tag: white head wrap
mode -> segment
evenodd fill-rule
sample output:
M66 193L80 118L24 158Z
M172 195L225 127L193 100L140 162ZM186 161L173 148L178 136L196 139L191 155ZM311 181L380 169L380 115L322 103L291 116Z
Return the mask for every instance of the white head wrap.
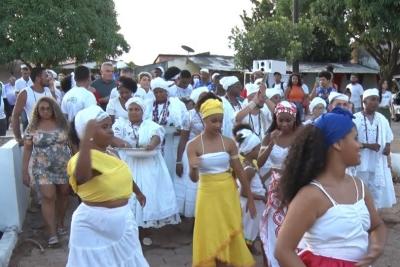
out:
M342 100L347 102L349 101L349 97L346 95L341 93L335 92L331 92L329 95L328 100L330 104L335 100Z
M162 75L164 74L164 68L162 66L158 66L154 69L159 69L160 70Z
M235 76L225 76L227 77L223 77L220 81L220 83L225 91L227 91L229 87L239 82L239 79Z
M209 73L209 70L205 68L201 68L203 69L200 69L200 74L201 72L208 73Z
M57 73L54 71L50 69L48 69L45 71L49 74L47 75L51 75L53 79L57 79Z
M325 100L320 97L315 97L311 102L309 106L309 109L311 112L312 113L314 109L317 105L322 104L325 109L327 105Z
M79 111L75 117L75 128L79 139L83 139L85 132L87 123L91 120L94 119L98 122L99 122L109 117L109 114L104 111L103 110L103 109L96 105L93 105L89 107Z
M146 110L146 107L144 102L142 98L138 97L132 97L128 99L129 100L125 103L125 107L127 111L129 107L132 103L134 103L140 106L143 112Z
M214 73L212 76L213 81L217 76L221 75L218 73Z
M266 95L269 99L275 96L276 95L280 95L282 98L282 90L273 88L268 88L266 91Z
M202 87L200 87L193 90L190 96L190 99L196 104L198 102L199 98L202 93L206 93L209 92L208 88L204 86Z
M248 129L243 129L239 131L238 130L237 135L239 135L244 139L240 145L239 146L239 152L245 155L251 152L255 147L261 143L259 137L250 130Z
M378 89L374 88L372 89L368 89L364 91L363 95L363 99L364 101L367 97L374 96L378 96L379 98L379 93Z
M255 84L249 83L245 85L246 90L247 92L247 96L251 96L250 95L258 92L259 88L259 86Z
M151 87L153 90L157 88L163 89L164 90L168 92L168 87L169 89L168 83L162 78L158 77L152 80L151 81Z

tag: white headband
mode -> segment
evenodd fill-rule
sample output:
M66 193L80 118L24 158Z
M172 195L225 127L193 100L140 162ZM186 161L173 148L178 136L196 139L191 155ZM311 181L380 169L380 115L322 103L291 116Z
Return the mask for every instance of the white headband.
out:
M250 130L248 129L243 129L239 131L236 133L245 139L242 142L239 146L239 152L245 155L251 152L255 147L261 143L259 137Z
M93 105L89 107L79 111L76 115L75 118L75 128L79 139L83 139L85 132L87 123L91 120L94 119L98 122L99 122L109 117L109 114L104 111L103 110L103 109L96 105Z

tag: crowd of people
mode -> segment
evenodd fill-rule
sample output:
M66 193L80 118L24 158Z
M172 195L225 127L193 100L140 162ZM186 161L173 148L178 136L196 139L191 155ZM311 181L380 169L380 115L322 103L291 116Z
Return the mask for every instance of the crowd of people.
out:
M269 87L264 73L254 72L249 83L243 85L236 76L226 76L203 69L197 75L173 66L167 69L158 66L151 72L141 72L135 78L132 68L121 69L116 80L112 63L106 62L101 65L99 78L93 81L90 68L78 65L73 73L60 79L54 71L21 65L22 77L16 81L12 76L2 93L6 106L2 103L0 126L6 130L11 125L16 140L24 149L22 168L24 184L30 187L39 200L47 230L49 246L57 246L60 236L69 234L69 253L67 266L148 266L141 247L152 245L151 232L155 229L189 220L193 225L193 266L255 266L252 254L263 253L265 266L370 266L382 252L386 237L385 227L379 216L380 209L392 207L396 202L390 167L390 145L394 137L390 125L390 81L381 81L378 88L364 90L354 74L347 88L341 88L333 82L332 70L323 71L318 75L319 81L311 90L303 83L301 75L293 73L285 84L280 73L275 73L275 82ZM69 231L65 219L70 194L79 199L80 204L73 214ZM255 245L260 239L262 252Z

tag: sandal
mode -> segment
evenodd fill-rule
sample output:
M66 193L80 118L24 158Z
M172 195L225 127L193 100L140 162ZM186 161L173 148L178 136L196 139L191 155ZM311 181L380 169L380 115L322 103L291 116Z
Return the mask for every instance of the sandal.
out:
M58 228L57 231L58 236L63 236L68 234L68 230L66 228L62 227L60 228Z
M58 245L59 244L59 240L57 236L53 236L49 238L48 243L48 247L54 247Z

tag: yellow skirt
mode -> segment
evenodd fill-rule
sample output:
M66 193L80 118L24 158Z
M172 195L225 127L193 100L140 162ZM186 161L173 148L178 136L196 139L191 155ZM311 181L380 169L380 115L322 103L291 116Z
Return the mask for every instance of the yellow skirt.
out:
M255 262L247 246L243 235L240 202L239 194L234 180L231 173L221 173L215 174L201 175L198 188L196 205L193 244L193 267L216 267L216 260L237 267L245 267L254 266Z

